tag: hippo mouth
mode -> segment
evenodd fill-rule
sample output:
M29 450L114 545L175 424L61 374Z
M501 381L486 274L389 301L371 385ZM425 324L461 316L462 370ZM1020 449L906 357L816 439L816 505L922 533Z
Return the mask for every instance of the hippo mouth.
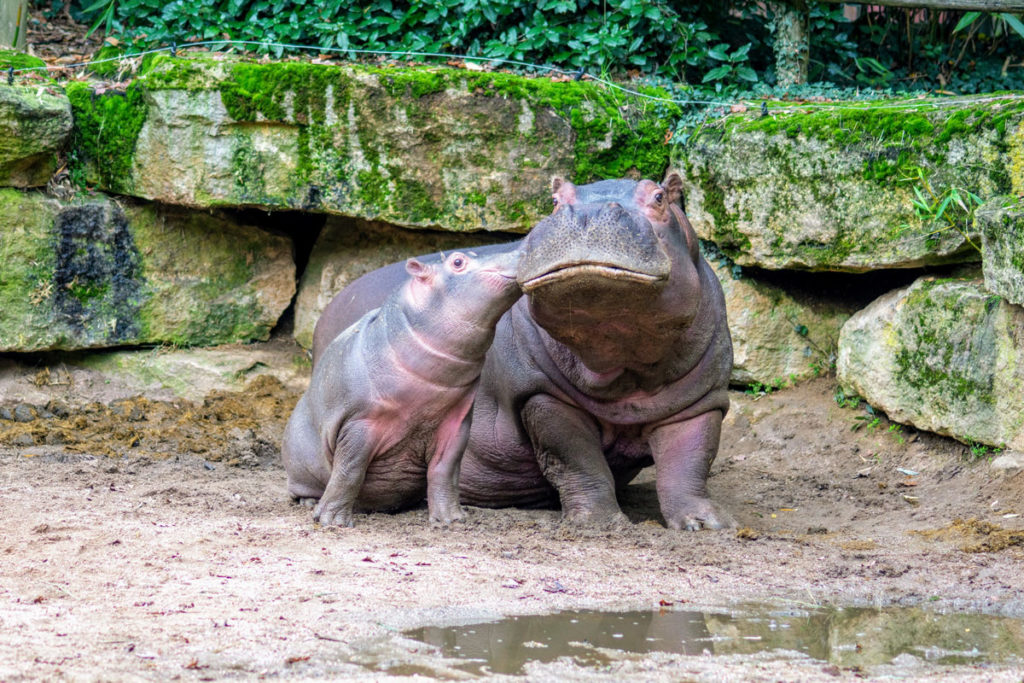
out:
M644 285L652 285L668 278L607 264L588 263L559 267L524 281L520 284L524 292L529 293L548 285L574 280L610 279L624 284L628 283Z

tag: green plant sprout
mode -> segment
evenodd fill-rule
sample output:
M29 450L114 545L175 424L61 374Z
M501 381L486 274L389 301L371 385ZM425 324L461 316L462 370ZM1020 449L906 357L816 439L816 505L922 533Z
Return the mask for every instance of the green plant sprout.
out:
M957 231L969 245L980 253L982 248L970 237L968 232L976 210L985 202L979 196L967 190L951 187L936 193L922 168L916 167L916 177L903 178L902 182L917 182L913 189L915 194L912 202L916 216L926 224L927 235L933 236L952 229Z

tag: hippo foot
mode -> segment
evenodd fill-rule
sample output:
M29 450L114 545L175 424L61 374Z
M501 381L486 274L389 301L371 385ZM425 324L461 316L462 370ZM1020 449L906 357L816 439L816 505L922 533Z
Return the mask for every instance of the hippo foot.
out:
M679 501L672 512L663 511L668 528L679 530L696 531L704 529L718 530L716 529L734 528L738 525L729 514L717 508L710 499L701 497L693 497Z
M330 503L325 503L321 501L314 510L313 517L314 522L318 522L323 526L335 526L354 527L354 519L352 509L344 506L336 502Z
M448 526L456 522L461 522L466 518L461 506L455 505L450 508L437 511L431 510L429 517L432 526Z
M309 497L298 497L294 499L295 504L305 507L311 508L315 507L319 500L319 498Z
M625 529L633 526L629 519L618 509L613 511L601 510L565 510L562 517L561 523L566 526L583 527L594 529L608 530Z

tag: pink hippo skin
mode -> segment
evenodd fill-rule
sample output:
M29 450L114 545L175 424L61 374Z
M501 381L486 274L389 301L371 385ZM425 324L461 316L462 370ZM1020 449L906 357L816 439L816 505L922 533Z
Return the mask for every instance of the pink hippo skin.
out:
M431 520L449 523L462 517L458 499L459 461L469 436L471 409L484 359L492 341L497 321L522 294L515 277L518 252L511 251L488 257L456 252L433 264L409 259L405 281L379 305L342 330L322 351L314 367L310 387L298 402L285 430L282 453L290 493L299 500L319 499L313 517L322 524L352 526L354 510L393 510L418 504L426 493Z
M718 448L721 423L728 406L727 386L732 366L732 348L721 285L699 253L698 240L682 210L681 179L671 172L661 184L648 180L609 180L578 186L556 177L553 182L554 210L519 243L483 248L489 253L522 249L518 280L525 294L499 321L474 404L471 433L460 471L461 502L483 506L543 506L560 501L566 521L604 524L624 521L615 493L646 466L655 465L658 500L667 526L676 529L724 528L735 523L707 497L706 480ZM394 264L364 276L328 304L314 334L314 360L327 340L407 278Z

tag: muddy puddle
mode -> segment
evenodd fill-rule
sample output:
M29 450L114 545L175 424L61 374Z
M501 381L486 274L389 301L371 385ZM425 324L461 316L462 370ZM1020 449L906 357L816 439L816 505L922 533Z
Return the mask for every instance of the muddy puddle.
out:
M578 667L600 669L627 653L662 652L685 655L750 655L792 650L827 664L855 671L886 664L928 663L942 665L974 665L990 663L1024 663L1024 620L973 614L937 614L918 608L799 610L781 610L755 606L739 611L640 611L628 612L570 611L538 616L512 616L499 621L447 627L423 627L405 632L405 636L436 646L445 657L462 661L456 667L471 674L521 674L530 662L552 662L564 657Z

